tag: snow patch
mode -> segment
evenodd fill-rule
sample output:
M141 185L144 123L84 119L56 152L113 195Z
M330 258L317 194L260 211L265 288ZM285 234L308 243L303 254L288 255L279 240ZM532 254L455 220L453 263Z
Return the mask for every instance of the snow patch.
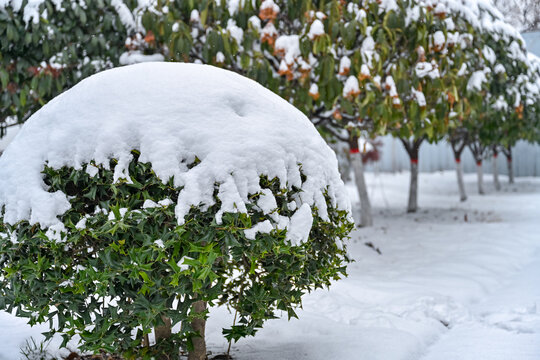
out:
M312 212L310 206L305 202L295 213L291 218L289 224L287 228L287 240L290 240L292 245L299 245L303 243L308 240L309 234L313 223L313 219Z
M271 232L274 228L272 224L268 219L264 221L256 224L256 225L249 229L244 230L244 233L247 239L253 240L255 239L257 234L260 233L266 234Z
M135 50L133 51L125 52L120 55L119 61L121 65L131 65L146 62L163 62L165 59L163 55L158 53L154 54L148 55L143 54L140 50Z
M313 40L314 39L325 34L324 27L323 23L318 19L316 19L311 25L308 35L309 39Z

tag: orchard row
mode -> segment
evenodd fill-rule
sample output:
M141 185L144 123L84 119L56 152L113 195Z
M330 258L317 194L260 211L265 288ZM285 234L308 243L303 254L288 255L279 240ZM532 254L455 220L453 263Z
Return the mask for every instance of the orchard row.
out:
M519 140L540 142L540 118L539 61L527 52L521 35L503 20L503 16L487 2L472 0L390 0L322 1L303 0L153 1L146 2L105 0L85 3L45 0L31 4L14 5L9 2L0 9L0 137L7 126L24 121L47 101L91 74L114 66L156 60L205 63L229 69L251 78L285 98L306 114L329 141L344 141L349 144L362 206L362 224L368 226L372 223L370 205L365 185L359 140L389 134L401 139L411 159L411 182L408 211L417 209L418 153L422 143L444 141L451 142L461 180L460 157L465 148L469 147L480 168L485 157L503 152L510 162L512 146ZM461 198L467 198L460 179Z

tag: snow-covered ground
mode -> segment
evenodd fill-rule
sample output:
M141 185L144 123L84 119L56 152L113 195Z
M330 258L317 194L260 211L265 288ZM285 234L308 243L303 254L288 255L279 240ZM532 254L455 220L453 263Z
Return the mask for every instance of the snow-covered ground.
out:
M333 285L330 290L319 290L305 297L303 310L298 312L299 318L289 321L285 318L269 321L256 337L242 340L232 346L232 354L237 360L366 359L420 359L424 360L447 359L540 359L540 178L518 178L516 185L508 185L503 177L503 191L496 194L487 175L487 196L476 195L475 175L466 175L465 179L469 197L466 203L459 203L454 172L420 174L419 213L405 214L408 180L408 173L394 174L368 174L368 183L374 207L375 227L368 229L360 229L353 236L348 250L355 260L349 267L349 277ZM0 360L17 359L19 346L31 335L38 339L43 327L31 328L9 314L0 312ZM222 340L221 328L232 323L232 317L224 308L212 311L207 328L209 348L214 354L226 352L227 344ZM355 188L349 187L351 195L356 200Z

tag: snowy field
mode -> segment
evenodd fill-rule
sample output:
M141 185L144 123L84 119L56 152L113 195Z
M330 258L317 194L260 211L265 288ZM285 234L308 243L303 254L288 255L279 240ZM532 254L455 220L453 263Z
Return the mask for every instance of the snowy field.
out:
M469 200L465 203L459 203L454 172L420 174L419 213L405 214L409 174L367 174L374 210L375 227L356 231L348 249L355 262L349 266L349 278L334 284L330 291L320 290L304 297L304 309L298 312L299 319L270 320L255 338L244 339L232 346L232 354L236 360L289 360L368 359L477 360L540 359L540 178L518 178L516 185L508 185L503 177L503 191L495 193L488 175L485 196L477 196L475 178L472 174L465 177ZM25 322L0 311L0 360L18 359L19 346L32 335L37 340L45 327L28 327ZM232 324L232 317L224 308L212 312L207 327L209 349L214 354L225 353L227 345L221 336L221 328ZM352 198L356 199L355 188L348 187ZM56 339L48 346L52 351L58 343Z

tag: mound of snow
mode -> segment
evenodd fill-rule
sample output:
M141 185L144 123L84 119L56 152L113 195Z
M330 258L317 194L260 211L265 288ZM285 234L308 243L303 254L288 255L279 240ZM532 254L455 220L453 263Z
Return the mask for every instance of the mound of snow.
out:
M320 217L328 218L324 193L327 189L334 206L348 211L350 204L337 169L336 157L307 118L289 103L255 82L232 72L205 65L170 63L145 63L105 71L88 78L51 101L29 119L0 159L0 208L4 206L4 221L13 224L23 219L48 227L59 223L58 217L71 207L65 193L49 193L41 174L45 164L54 168L69 166L77 168L91 161L107 166L111 158L119 159L115 170L115 180L126 177L132 149L139 149L141 162L150 162L157 176L165 182L173 176L176 187L182 187L175 210L180 225L192 206L208 207L214 204L214 184L219 184L219 196L222 206L216 217L219 222L222 212L245 212L248 195L261 191L259 176L278 177L282 186L302 188L295 208L301 209L303 204L317 207ZM196 157L202 161L197 166L187 169ZM307 178L301 182L300 169Z

